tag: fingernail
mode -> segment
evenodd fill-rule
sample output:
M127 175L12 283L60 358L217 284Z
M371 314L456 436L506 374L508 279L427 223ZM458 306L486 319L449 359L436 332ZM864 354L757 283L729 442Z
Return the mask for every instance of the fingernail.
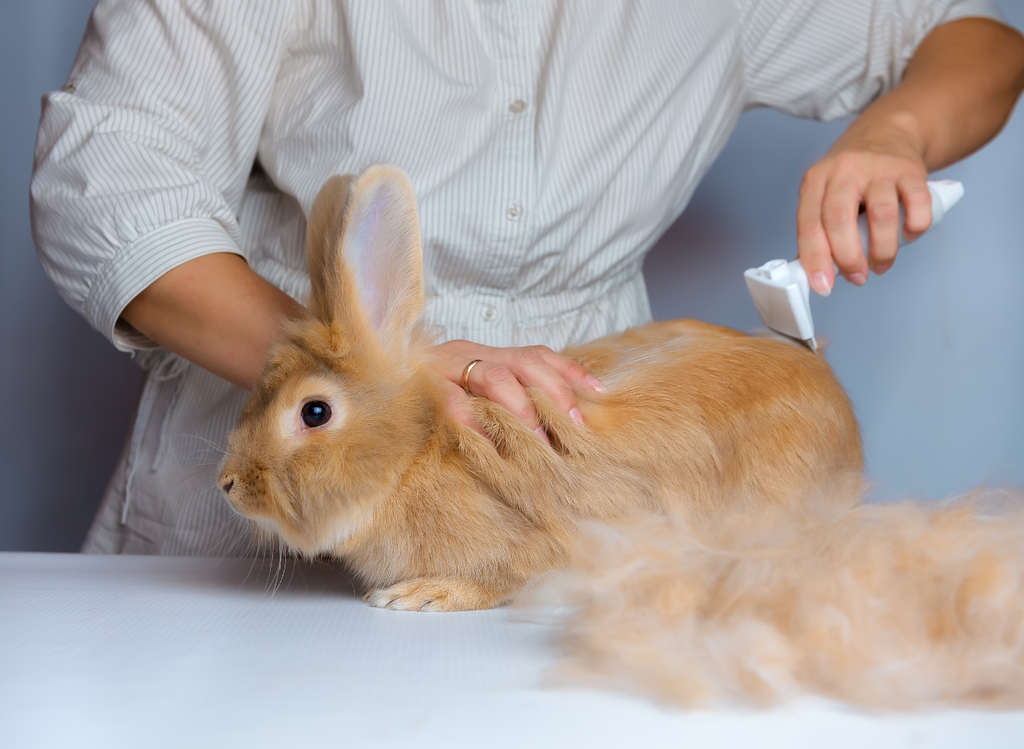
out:
M859 273L854 273L847 276L848 281L855 285L859 286L863 285L866 281L866 275L858 272Z
M569 413L572 418L579 424L582 425L584 420L580 411L577 407L573 407Z
M832 289L826 274L822 272L818 272L813 277L812 285L815 291L825 298L830 294Z
M603 384L599 380L593 376L588 374L585 379L588 384L595 390L599 392L604 392L605 388Z
M550 441L543 427L539 425L534 431L545 443L550 444Z
M876 266L874 270L877 275L881 275L888 271L893 265L893 263L890 263L882 265Z

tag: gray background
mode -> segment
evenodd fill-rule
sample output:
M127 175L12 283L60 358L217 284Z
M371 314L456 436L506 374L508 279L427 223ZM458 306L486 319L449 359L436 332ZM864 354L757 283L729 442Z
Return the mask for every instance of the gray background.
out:
M1024 118L1019 111L992 145L940 175L963 180L968 193L939 230L906 249L891 272L858 290L840 281L831 298L811 300L817 332L831 340L828 357L853 398L861 422L874 498L944 497L984 483L1024 485L1024 223ZM27 196L40 94L63 85L94 0L5 0L0 32L0 366L0 550L74 551L78 549L124 439L140 381L137 368L63 304L39 268L30 235ZM845 123L822 124L795 120L765 110L748 113L685 212L653 251L645 268L657 317L691 316L749 331L759 324L741 276L744 269L776 257L795 257L794 218L799 177L841 131ZM1024 0L1001 0L1002 7L1015 27L1024 27Z

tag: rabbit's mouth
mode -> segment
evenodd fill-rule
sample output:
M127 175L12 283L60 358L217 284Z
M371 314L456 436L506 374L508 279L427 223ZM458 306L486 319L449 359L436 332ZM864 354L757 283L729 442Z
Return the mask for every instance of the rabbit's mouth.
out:
M244 479L236 475L222 477L221 489L233 510L250 522L257 538L262 542L274 540L279 541L292 550L306 554L310 553L302 543L295 543L296 537L303 534L288 533L288 523L282 518L275 517L265 496L249 487Z

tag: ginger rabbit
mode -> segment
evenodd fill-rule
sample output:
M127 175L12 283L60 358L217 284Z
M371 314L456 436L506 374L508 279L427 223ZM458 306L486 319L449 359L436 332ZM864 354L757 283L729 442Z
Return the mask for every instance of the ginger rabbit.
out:
M308 223L307 248L312 287L309 319L290 324L276 345L230 438L219 482L233 508L298 554L341 557L367 587L365 600L375 606L409 610L446 611L489 608L508 601L533 577L570 564L580 522L615 520L639 511L680 516L698 523L713 522L727 512L773 506L798 507L818 496L858 498L862 471L861 440L849 400L824 359L798 347L690 320L655 323L565 350L606 385L606 392L576 392L586 426L579 426L538 391L530 391L551 445L497 404L474 397L474 412L489 440L447 416L440 377L426 364L430 338L420 321L424 300L419 224L412 187L399 169L377 166L356 179L333 177L320 191Z

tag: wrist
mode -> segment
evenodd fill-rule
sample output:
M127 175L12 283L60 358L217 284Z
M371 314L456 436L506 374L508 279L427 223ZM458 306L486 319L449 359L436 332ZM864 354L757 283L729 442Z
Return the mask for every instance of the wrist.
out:
M874 112L871 107L859 116L835 142L828 152L829 157L845 151L854 151L914 157L927 164L927 140L922 122L916 114L904 108L880 107Z

